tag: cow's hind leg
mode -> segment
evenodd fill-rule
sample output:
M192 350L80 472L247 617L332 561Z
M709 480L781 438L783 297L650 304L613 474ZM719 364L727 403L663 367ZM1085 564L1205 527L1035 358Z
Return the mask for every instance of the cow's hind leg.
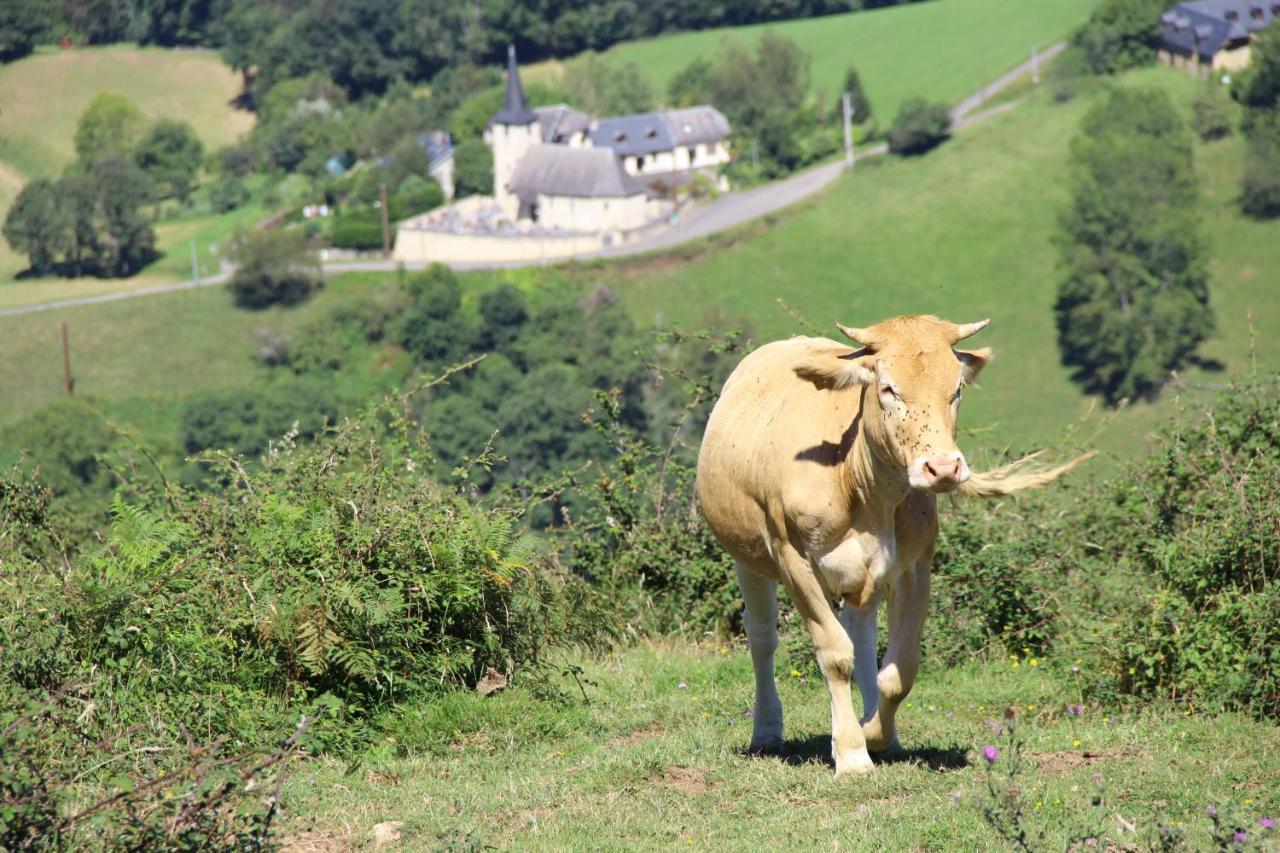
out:
M774 669L774 657L778 639L777 624L778 615L777 582L758 575L738 564L737 573L745 604L743 620L748 639L755 677L755 699L752 740L750 748L753 753L777 753L781 751L783 726L782 705L777 692Z
M894 722L897 709L912 688L919 669L921 635L926 614L930 587L930 565L928 560L922 560L913 571L906 571L889 592L889 632L888 645L877 680L879 699L875 715L862 726L869 749L879 751L898 748L898 742Z
M798 611L804 618L814 644L818 663L829 689L831 704L832 750L836 767L835 778L869 774L873 769L859 721L853 711L850 684L854 669L853 645L848 634L834 612L823 588L804 559L794 549L783 554L786 564L784 571L788 591Z

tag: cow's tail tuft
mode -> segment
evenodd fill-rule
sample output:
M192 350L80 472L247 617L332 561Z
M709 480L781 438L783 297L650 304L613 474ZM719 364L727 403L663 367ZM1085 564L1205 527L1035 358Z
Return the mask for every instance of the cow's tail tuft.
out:
M987 472L971 474L970 478L956 489L958 494L977 497L1003 496L1027 489L1046 485L1095 455L1097 451L1090 451L1060 465L1045 467L1030 464L1042 453L1039 451Z

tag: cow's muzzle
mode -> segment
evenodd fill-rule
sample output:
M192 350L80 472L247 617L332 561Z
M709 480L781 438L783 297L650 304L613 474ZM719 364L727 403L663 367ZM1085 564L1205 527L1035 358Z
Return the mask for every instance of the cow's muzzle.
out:
M937 454L919 458L913 468L910 478L912 487L938 492L951 491L970 478L970 470L961 453Z

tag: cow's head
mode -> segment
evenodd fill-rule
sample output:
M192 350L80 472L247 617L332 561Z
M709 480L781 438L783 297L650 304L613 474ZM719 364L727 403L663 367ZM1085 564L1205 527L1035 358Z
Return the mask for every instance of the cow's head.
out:
M909 316L890 319L867 328L851 328L836 323L838 329L862 348L844 353L834 352L828 359L816 358L796 370L803 377L827 387L864 386L862 428L876 458L904 471L911 488L941 492L950 491L969 479L970 470L955 441L957 414L963 390L992 358L990 349L967 351L954 349L953 345L983 329L990 320L958 325L931 316Z

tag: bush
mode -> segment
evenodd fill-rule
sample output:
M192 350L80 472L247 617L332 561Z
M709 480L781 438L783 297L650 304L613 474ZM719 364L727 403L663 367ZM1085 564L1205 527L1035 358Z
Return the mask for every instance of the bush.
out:
M480 139L466 139L455 146L454 159L455 196L462 198L471 195L491 195L493 191L493 162L491 150Z
M209 203L211 210L215 213L225 213L240 207L249 200L250 194L242 179L234 175L224 175L213 182L209 190Z
M1160 17L1168 5L1163 0L1104 0L1083 26L1072 35L1069 49L1080 57L1083 65L1093 74L1113 74L1154 62L1161 33Z
M237 267L227 285L237 306L257 310L277 305L290 306L303 302L322 286L318 262L308 254L304 233L294 230L242 230L233 235L229 255Z
M1211 141L1229 136L1233 130L1234 114L1230 101L1217 84L1212 83L1199 91L1192 102L1192 128L1202 141Z
M1162 697L1211 709L1245 709L1260 719L1280 720L1280 384L1274 380L1237 383L1219 396L1213 410L1192 426L1176 422L1162 433L1160 451L1116 482L1117 500L1132 508L1131 528L1125 551L1134 568L1142 573L1141 591L1124 613L1116 645L1115 675L1122 690L1142 698Z
M256 458L266 452L272 442L279 444L287 433L305 439L312 439L337 420L337 402L329 382L294 382L274 384L262 389L234 389L205 392L192 397L183 407L180 430L183 449L190 455L208 449L221 449Z
M892 153L903 155L917 155L925 153L949 138L951 118L948 107L944 104L930 104L919 97L904 102L887 134L889 149Z
M1280 216L1280 114L1266 122L1256 120L1247 137L1241 196L1241 207L1247 215L1258 218L1270 218Z
M365 208L352 211L344 211L333 218L329 238L331 244L336 248L356 250L382 250L384 246L381 212L376 209Z

